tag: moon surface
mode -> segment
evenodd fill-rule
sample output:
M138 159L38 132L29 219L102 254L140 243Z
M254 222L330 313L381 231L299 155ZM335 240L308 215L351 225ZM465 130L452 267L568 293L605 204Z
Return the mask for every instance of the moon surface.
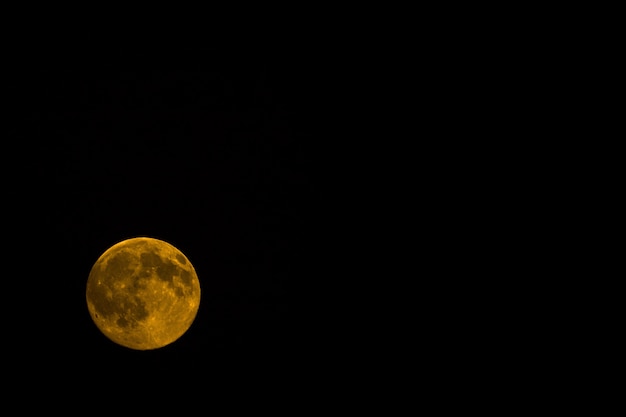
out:
M195 270L188 258L174 246L162 240L146 237L136 237L119 242L109 248L100 256L91 269L87 282L86 299L89 312L95 324L104 335L117 344L136 350L149 350L163 347L179 339L189 328L196 317L200 302L200 284Z

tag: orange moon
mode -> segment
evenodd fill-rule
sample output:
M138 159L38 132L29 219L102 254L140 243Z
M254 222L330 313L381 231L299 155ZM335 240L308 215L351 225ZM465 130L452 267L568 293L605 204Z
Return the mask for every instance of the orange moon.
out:
M136 350L148 350L160 348L176 341L190 328L197 314L200 302L200 283L195 270L188 258L178 249L169 243L161 240L147 237L136 237L114 244L99 257L93 266L88 277L86 289L86 299L89 312L94 323L105 336L115 343Z

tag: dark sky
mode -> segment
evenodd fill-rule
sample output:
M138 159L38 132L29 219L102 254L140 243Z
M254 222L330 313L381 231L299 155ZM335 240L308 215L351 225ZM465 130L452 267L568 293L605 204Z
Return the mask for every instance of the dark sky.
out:
M128 70L115 67L62 69L16 69L5 80L5 99L10 105L3 143L7 228L15 252L13 265L23 265L10 280L16 289L4 295L14 315L9 322L8 343L17 352L38 347L21 366L42 370L50 378L63 369L87 369L99 373L123 374L126 364L151 368L224 370L235 364L271 363L299 351L304 317L310 314L307 287L313 292L314 251L317 247L315 209L318 202L312 147L317 133L313 112L318 104L310 70L297 72L297 64L255 56L236 61L193 66L184 70ZM192 262L201 280L202 298L197 318L187 333L172 345L152 352L131 351L107 340L91 321L85 301L85 285L91 266L108 246L134 236L150 236L168 241L183 251Z

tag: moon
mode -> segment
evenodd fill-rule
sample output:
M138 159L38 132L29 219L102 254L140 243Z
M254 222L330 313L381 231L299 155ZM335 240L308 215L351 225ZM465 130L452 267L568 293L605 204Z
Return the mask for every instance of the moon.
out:
M137 350L148 350L157 349L170 344L179 339L191 326L197 314L200 302L200 283L194 267L186 256L178 249L168 242L150 237L135 237L118 242L106 250L97 260L93 266L87 279L86 298L88 309L92 319L99 330L112 341L122 346Z

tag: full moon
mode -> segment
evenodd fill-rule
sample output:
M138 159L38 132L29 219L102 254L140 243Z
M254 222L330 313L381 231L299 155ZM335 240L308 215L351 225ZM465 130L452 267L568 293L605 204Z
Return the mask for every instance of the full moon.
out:
M200 301L200 284L195 270L188 258L174 246L164 241L147 237L136 237L114 244L99 257L93 266L88 277L86 289L86 299L89 312L94 323L104 335L117 344L136 350L148 350L160 348L176 341L189 329L196 316Z

